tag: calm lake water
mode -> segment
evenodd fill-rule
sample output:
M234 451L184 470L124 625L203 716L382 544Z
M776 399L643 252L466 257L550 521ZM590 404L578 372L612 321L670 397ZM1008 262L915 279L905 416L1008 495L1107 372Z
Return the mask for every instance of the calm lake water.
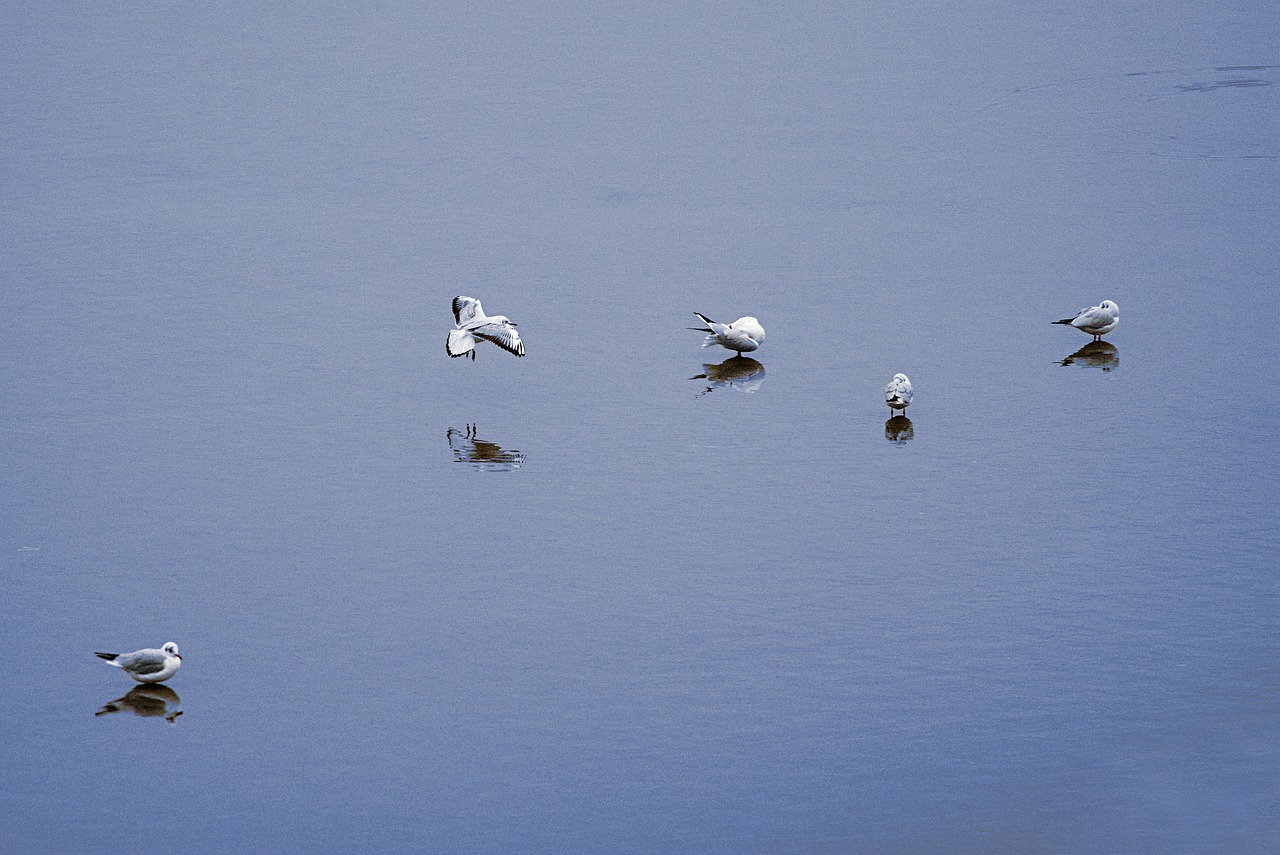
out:
M9 852L595 852L1276 852L1280 846L1280 592L1278 587L1280 127L1280 10L1257 3L1084 3L1062 7L866 4L330 4L264 11L237 4L4 5L0 30L0 472L2 850ZM483 344L474 363L443 353L455 293L519 322L526 358ZM172 642L186 659L166 691L125 697L132 683L91 655ZM769 336L751 362L700 345L693 311L724 321L755 314ZM1052 321L1109 298L1124 318L1103 346ZM907 420L890 421L880 389L899 370L916 385Z

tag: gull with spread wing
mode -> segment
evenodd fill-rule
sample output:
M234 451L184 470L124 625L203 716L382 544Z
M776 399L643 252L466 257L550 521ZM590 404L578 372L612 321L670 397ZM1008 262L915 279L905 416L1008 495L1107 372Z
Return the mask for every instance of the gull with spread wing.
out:
M448 355L453 358L464 356L469 353L474 362L477 339L491 342L520 358L525 354L525 348L514 323L504 316L485 316L480 300L466 296L456 296L452 303L456 326L448 334L446 348Z

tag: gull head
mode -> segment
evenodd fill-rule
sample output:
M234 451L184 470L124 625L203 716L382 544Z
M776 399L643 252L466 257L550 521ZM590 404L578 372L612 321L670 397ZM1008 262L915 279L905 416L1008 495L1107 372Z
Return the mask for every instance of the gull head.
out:
M766 335L764 330L757 318L750 316L745 316L733 322L730 327L734 329L743 331L759 344L765 339Z
M177 644L173 642L167 642L161 648L164 653L170 656L173 656L179 659L182 658L179 652L179 649Z

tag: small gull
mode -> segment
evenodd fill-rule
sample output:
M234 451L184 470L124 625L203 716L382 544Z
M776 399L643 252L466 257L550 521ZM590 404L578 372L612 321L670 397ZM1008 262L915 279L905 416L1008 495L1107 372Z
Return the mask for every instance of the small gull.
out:
M1052 322L1054 324L1070 325L1085 333L1093 336L1095 341L1101 340L1101 336L1113 330L1119 324L1119 312L1118 307L1113 301L1105 300L1098 306L1085 308L1072 317Z
M885 387L885 401L892 410L905 410L909 405L913 397L913 388L907 376L898 372Z
M706 326L702 328L689 328L696 331L709 333L702 346L704 348L715 345L719 345L729 350L737 351L739 354L756 351L765 338L765 332L755 317L745 316L727 325L715 322L700 313L694 313Z
M145 649L123 654L96 652L95 655L122 669L135 680L142 683L157 683L168 679L176 673L183 662L176 643L168 642L160 649Z
M476 341L480 339L491 342L519 357L524 356L525 348L514 323L504 316L485 316L480 300L465 296L457 296L451 301L457 327L449 332L446 343L446 349L449 356L454 358L470 354L474 362Z

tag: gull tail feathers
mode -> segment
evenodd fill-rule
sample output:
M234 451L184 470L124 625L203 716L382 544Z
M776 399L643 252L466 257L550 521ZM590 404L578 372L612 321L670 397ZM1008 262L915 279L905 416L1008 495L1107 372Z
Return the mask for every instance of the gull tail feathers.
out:
M476 340L470 332L458 329L450 330L446 343L446 350L451 359L471 354L473 359Z

